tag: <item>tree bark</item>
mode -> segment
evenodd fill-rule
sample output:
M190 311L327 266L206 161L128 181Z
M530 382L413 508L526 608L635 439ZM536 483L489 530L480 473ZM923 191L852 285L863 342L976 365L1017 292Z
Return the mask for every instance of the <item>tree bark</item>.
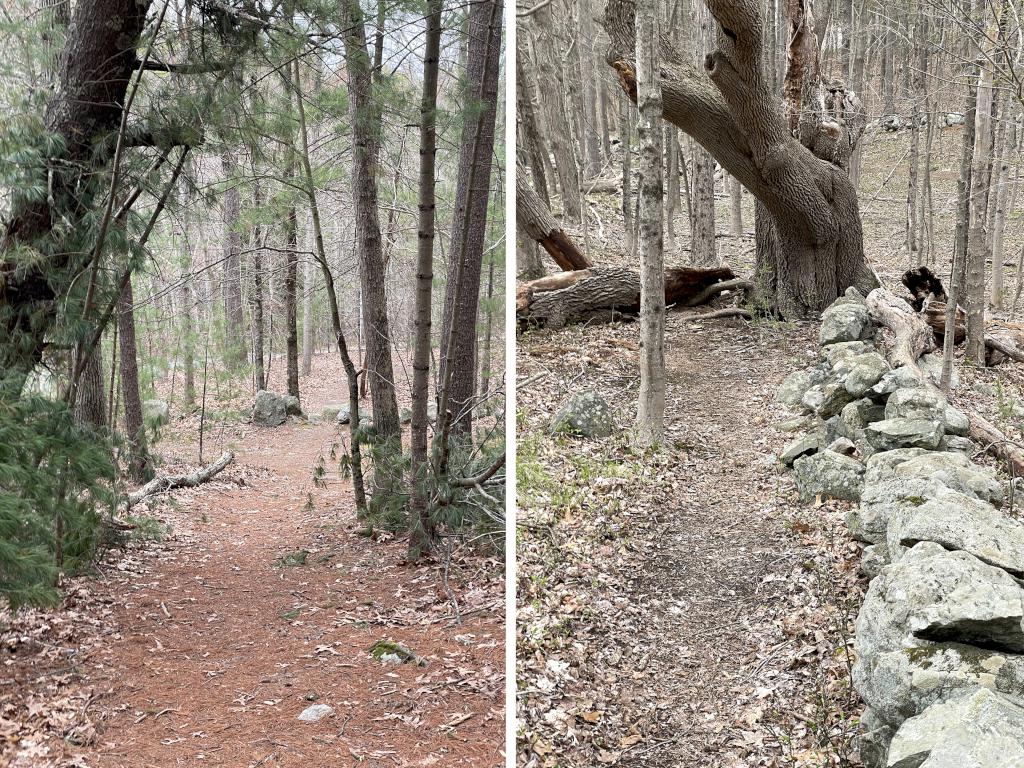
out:
M862 232L856 192L847 174L848 162L863 127L863 115L854 96L837 86L823 86L813 53L816 42L809 6L802 6L802 16L789 19L792 31L786 92L789 100L790 121L785 120L761 68L765 34L761 6L752 0L705 0L718 24L717 49L706 57L703 78L664 40L661 49L663 116L695 139L758 200L755 221L757 259L755 281L760 305L788 317L808 317L817 314L851 284L866 292L878 282L864 260ZM621 86L631 98L636 98L633 56L633 6L628 0L609 0L604 21L613 43L608 60L619 74ZM801 140L792 137L793 124Z
M129 279L120 297L118 307L119 344L120 354L120 379L124 405L125 423L125 431L128 448L128 474L135 482L143 482L152 477L153 470L151 460L147 449L140 393L138 367L138 357L134 311L134 302L132 284Z
M286 241L284 292L286 332L286 373L288 394L297 398L299 397L299 363L297 311L298 259L298 241L297 234L298 220L296 207L293 201L287 210L285 222L285 243ZM289 161L289 167L285 177L290 180L293 176L292 161Z
M433 546L435 527L429 513L428 496L430 469L428 458L428 417L432 311L433 249L435 234L435 207L436 108L443 0L431 0L428 13L423 66L423 87L420 109L419 215L416 268L415 319L410 448L410 531L409 552L414 559Z
M372 402L375 431L383 441L393 443L391 451L397 451L401 430L395 388L391 349L391 340L385 290L385 274L379 221L376 172L379 152L378 139L382 123L381 109L372 92L363 14L358 0L344 0L341 4L346 66L349 78L350 103L349 107L353 142L352 192L355 203L356 239L360 262L360 278L366 318L367 373ZM389 491L378 482L378 490Z
M56 317L59 286L64 285L84 267L90 254L56 243L46 243L53 222L69 212L77 219L90 205L102 183L101 171L109 161L96 147L119 128L129 80L135 67L136 50L150 3L136 0L81 0L75 4L57 69L55 86L44 116L45 131L62 139L62 151L55 157L46 156L46 168L41 170L39 184L51 192L46 198L14 202L0 246L0 320L8 338L25 339L25 343L0 345L0 379L11 377L18 392L31 369L42 359L47 337ZM22 247L32 248L37 257L30 265L15 254Z
M659 120L662 109L661 92L658 82L656 55L659 30L659 16L655 0L642 0L638 3L636 46L638 104L640 116L638 127L641 160L640 164L638 248L640 257L640 380L636 426L638 442L646 447L659 445L663 441L666 386L664 337L665 317L665 289L661 207L663 191L661 126Z
M451 360L454 367L450 372L442 365L439 380L449 382L447 420L454 435L472 435L472 405L476 389L476 331L484 241L486 232L498 89L502 17L495 7L496 0L473 4L470 11L467 82L477 103L477 119L469 121L463 132L460 150L451 251L446 287L441 355L443 361Z
M239 222L241 207L238 181L234 177L237 170L237 161L231 149L223 151L221 162L227 185L223 198L224 254L222 288L225 316L225 362L230 368L244 361L245 353L243 329L244 323L242 303L241 252L242 243Z
M98 350L93 352L85 363L81 377L81 383L76 392L73 414L76 423L91 426L98 429L104 429L107 424L107 415L102 359Z
M974 129L974 141L970 172L970 208L967 250L967 287L965 299L967 314L967 343L966 352L968 357L980 365L984 363L984 332L986 303L985 288L985 277L987 194L989 185L988 166L991 161L992 139L991 131L992 89L992 71L986 67L981 67L978 79L977 100Z
M262 247L262 227L258 224L253 228L252 241L252 291L251 300L254 374L256 391L265 390L267 385L264 360L263 274L264 269ZM253 188L253 206L259 208L262 204L261 184L256 178Z
M521 58L517 56L516 65L516 82L517 108L516 115L522 129L522 140L520 147L525 152L536 193L546 205L550 205L543 155L546 150L539 128L533 104L528 95L526 77Z

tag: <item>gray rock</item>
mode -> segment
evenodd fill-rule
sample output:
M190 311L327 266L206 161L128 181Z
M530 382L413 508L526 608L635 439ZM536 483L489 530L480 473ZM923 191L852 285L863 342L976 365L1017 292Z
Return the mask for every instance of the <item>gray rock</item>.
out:
M817 495L846 500L858 500L863 482L864 465L853 459L828 450L796 459L793 464L794 478L801 497L805 502L814 499Z
M852 456L857 452L857 446L851 441L844 437L838 437L828 445L828 450L841 454L841 455Z
M304 415L299 398L291 395L284 395L283 398L285 405L287 415L303 417Z
M845 298L854 300L866 306L866 300L863 294L854 286L850 286L844 291L844 295Z
M779 459L785 466L791 466L796 459L802 456L814 453L818 451L820 447L819 441L817 437L812 435L804 435L790 442L779 455Z
M808 393L820 391L820 398L816 395L809 400L805 395L804 404L809 407L813 403L817 404L813 409L817 416L826 420L838 415L843 407L855 399L847 390L840 381L828 381L822 385L814 387Z
M965 436L969 435L970 425L969 417L961 410L952 406L947 406L944 411L944 415L945 433L958 436Z
M994 397L996 394L996 388L990 383L982 381L978 381L973 384L972 388L978 393L987 396Z
M821 348L821 354L825 359L829 366L834 366L841 360L854 356L874 351L874 346L869 341L859 341L843 342L834 343Z
M1024 704L1018 699L999 694L986 688L977 688L932 705L921 714L907 720L901 725L891 740L886 763L887 768L970 768L1019 768L1024 765Z
M870 584L856 622L857 654L863 658L903 648L915 641L924 641L969 644L1017 654L1024 649L1024 589L1005 571L986 564L967 552L949 552L936 542L920 542L904 553L902 558L885 567Z
M867 707L861 716L860 721L862 731L854 740L854 744L864 765L868 768L883 768L890 743L895 733L896 729L880 720L871 708Z
M779 424L778 430L789 433L806 431L818 425L820 420L812 414L806 414L786 420Z
M869 545L864 549L858 571L869 579L875 578L890 561L887 546L883 543Z
M551 432L588 437L604 437L613 433L615 426L610 407L601 395L593 390L584 390L572 394L555 415L551 425Z
M906 418L887 418L887 419L869 424L864 431L865 440L875 451L882 452L902 448L916 447L933 450L938 448L944 434L942 423L938 421Z
M403 408L400 412L400 422L403 424L407 424L411 423L412 417L412 413L411 409L407 408Z
M862 441L865 427L870 423L884 419L884 407L867 398L862 398L845 405L840 414L837 429L839 434L855 442Z
M349 424L351 421L351 409L349 405L345 403L339 410L336 417L337 424ZM360 427L367 427L366 422L372 419L372 413L364 412L361 407L358 410Z
M900 389L916 388L924 386L924 382L916 371L907 366L903 366L892 370L882 376L878 383L869 390L869 396L879 400L884 399L892 393Z
M996 478L992 470L972 463L966 456L956 453L932 452L908 460L896 465L893 470L893 474L896 479L922 478L936 481L950 489L1001 506L1003 499L1003 488Z
M334 709L328 705L322 704L313 704L305 709L298 715L297 719L304 722L315 722L334 713Z
M169 405L166 401L154 399L142 401L142 411L144 423L152 427L161 426L169 422Z
M816 384L807 389L804 393L801 399L800 404L805 411L816 414L818 410L825 401L825 394L823 384Z
M928 455L932 452L921 448L903 448L894 450L877 453L866 461L866 469L865 484L869 486L876 483L895 479L895 468L906 461Z
M938 386L941 381L942 361L942 357L941 353L929 353L921 357L918 361L919 366L922 368L934 385ZM957 390L960 386L960 378L955 366L954 366L951 373L950 382L950 390Z
M779 387L776 393L777 402L790 406L800 405L804 395L812 386L822 383L826 379L827 371L823 366L816 366L796 371L788 376Z
M275 393L260 389L256 394L252 415L252 422L260 426L271 427L279 426L285 422L287 414L284 398Z
M856 539L877 544L886 542L889 520L904 508L919 506L927 500L939 496L946 488L939 483L926 478L910 479L891 479L871 482L867 479L872 473L870 466L865 474L865 485L862 491L860 504L846 513L845 522L851 535ZM873 457L868 459L869 465Z
M322 406L321 415L322 419L326 422L332 422L337 420L338 415L342 409L347 408L346 405L338 403L329 403Z
M819 343L823 346L835 343L862 340L871 336L873 329L867 309L863 304L855 301L841 299L825 310L822 314L822 321L819 333Z
M970 438L947 434L940 445L940 449L947 452L958 453L972 459L978 448Z
M885 413L886 419L893 419L897 418L930 420L944 422L948 405L944 396L938 390L923 388L917 388L899 389L891 394L886 403Z
M951 698L961 692L983 687L1014 696L1024 695L1024 656L983 649L964 644L911 641L904 647L858 657L853 670L854 686L872 711L876 728L887 727L895 729L905 720L923 712L931 705ZM871 582L872 586L879 582L880 576Z
M843 385L848 393L855 398L863 397L891 368L883 356L877 352L872 351L867 353L845 357L837 362L833 369L833 377Z
M899 561L906 549L922 541L934 542L951 551L965 551L987 564L1004 570L1018 578L1024 578L1024 524L999 512L989 504L966 495L945 489L920 505L904 507L890 517L887 529L887 542L892 561Z
M838 431L839 423L839 416L834 416L824 421L819 421L819 425L815 432L822 446L827 446L841 436Z

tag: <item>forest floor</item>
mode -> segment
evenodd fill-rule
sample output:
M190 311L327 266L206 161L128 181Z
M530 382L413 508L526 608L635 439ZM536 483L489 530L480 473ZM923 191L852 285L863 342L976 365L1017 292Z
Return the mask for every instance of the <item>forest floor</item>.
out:
M330 457L338 426L293 420L273 430L226 419L207 437L206 462L230 446L238 459L209 483L154 501L146 513L170 531L162 540L147 539L106 553L98 578L76 578L60 609L22 611L4 632L0 733L0 765L117 768L185 766L498 766L504 761L504 590L502 559L461 550L453 555L447 580L440 562L407 563L404 543L385 536L365 537L356 519L349 482L340 479ZM197 425L191 415L172 424L160 447L168 469L195 465ZM325 355L306 384L304 404L312 414L341 397L334 363ZM403 644L426 663L383 663L368 654L373 643L387 639ZM316 722L300 722L297 715L313 704L327 704L334 713ZM314 468L322 458L327 466L326 484L313 483ZM455 618L452 597L458 601L461 624Z
M631 439L638 385L639 327L630 322L520 332L517 342L518 495L517 598L518 765L522 768L608 765L701 768L846 766L857 763L851 743L862 705L850 684L852 626L867 583L856 572L861 546L850 539L843 524L846 502L800 503L792 480L775 458L791 437L777 428L790 414L774 400L781 379L817 357L817 324L697 318L699 309L669 311L666 330L667 379L666 444L659 453L640 453ZM909 133L866 137L860 196L867 256L887 287L902 295L899 277L910 263L902 243ZM960 364L952 403L994 420L1011 438L1021 439L1024 422L1024 369L1014 363L980 371ZM571 391L598 390L612 407L616 429L610 438L588 440L550 434L550 420ZM933 159L938 272L948 273L959 130L940 130ZM590 195L589 254L596 265L630 264L623 242L619 197L615 193ZM717 238L720 256L740 275L751 274L754 252L751 197L744 193L745 233ZM688 263L686 210L676 218L677 237L665 254L669 266ZM1014 261L1024 238L1019 216L1008 226L1006 258ZM719 232L729 228L728 196L717 204ZM581 228L569 224L569 232L583 243ZM1017 276L1011 267L1006 282L1012 292Z

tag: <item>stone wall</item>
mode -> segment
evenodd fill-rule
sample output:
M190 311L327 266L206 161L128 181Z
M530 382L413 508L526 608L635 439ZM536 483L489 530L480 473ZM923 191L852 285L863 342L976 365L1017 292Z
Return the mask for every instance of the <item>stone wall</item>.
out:
M802 498L831 497L857 502L845 518L851 536L866 543L861 570L871 581L856 623L853 683L866 705L859 744L861 759L870 768L991 768L1024 765L1024 524L1001 511L1005 486L994 471L971 460L980 447L967 438L970 420L935 388L942 362L936 354L922 357L919 366L892 369L874 342L879 333L863 298L852 289L823 313L819 339L822 354L814 365L790 375L779 389L777 399L801 413L783 427L800 433L779 456L790 467Z

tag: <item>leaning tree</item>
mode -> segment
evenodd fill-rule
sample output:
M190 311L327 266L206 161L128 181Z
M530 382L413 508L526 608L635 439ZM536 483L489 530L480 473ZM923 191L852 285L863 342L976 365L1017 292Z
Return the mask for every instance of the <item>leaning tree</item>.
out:
M755 196L756 258L754 304L788 318L807 317L820 311L850 285L867 291L878 282L865 260L856 190L848 175L849 161L865 124L859 99L840 82L825 82L821 77L811 0L787 0L789 25L786 75L782 94L773 93L769 76L773 58L760 3L755 0L704 0L717 25L717 49L705 57L703 73L693 66L675 43L663 36L659 48L664 118L694 138ZM636 101L635 10L634 0L609 0L603 22L612 42L607 57L626 93Z

